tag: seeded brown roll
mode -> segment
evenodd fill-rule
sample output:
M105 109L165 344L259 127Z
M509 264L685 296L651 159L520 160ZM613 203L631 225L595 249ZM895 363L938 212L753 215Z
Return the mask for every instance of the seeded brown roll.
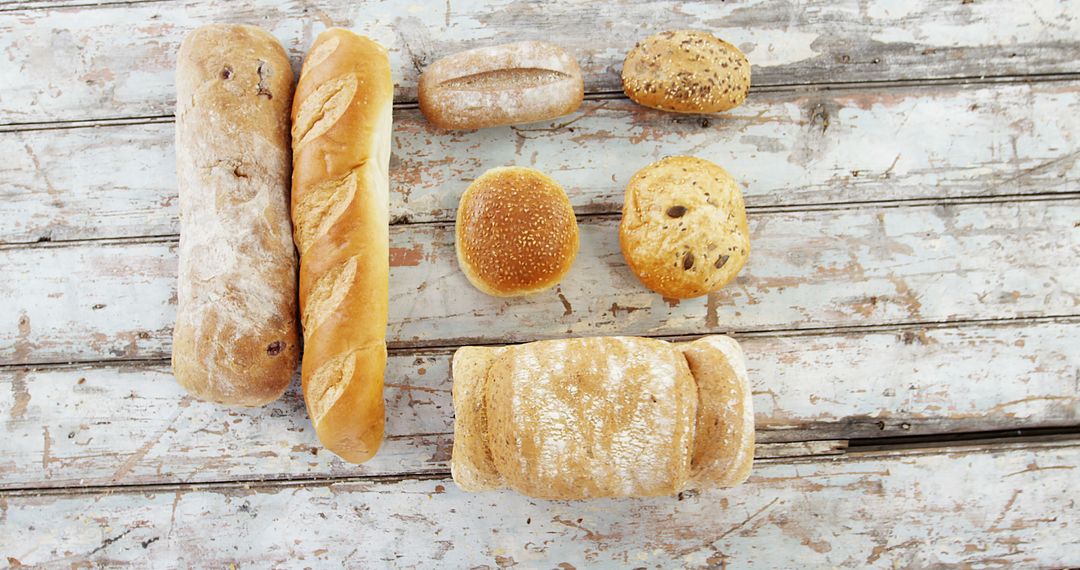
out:
M502 167L489 170L474 181L462 195L456 217L456 248L459 264L470 282L478 289L493 296L507 297L531 294L551 287L569 271L579 248L579 236L575 216L566 194L558 183L537 170L523 167Z
M624 62L622 73L623 88L628 97L642 105L658 109L686 113L713 113L727 111L741 104L747 96L750 85L751 68L746 56L737 48L707 32L697 31L667 31L650 37L638 43L629 53Z
M640 170L632 178L626 190L620 229L621 249L629 267L647 287L669 298L693 298L715 291L734 279L745 263L750 251L749 233L742 194L734 180L724 169L708 161L693 157L677 156L663 159Z

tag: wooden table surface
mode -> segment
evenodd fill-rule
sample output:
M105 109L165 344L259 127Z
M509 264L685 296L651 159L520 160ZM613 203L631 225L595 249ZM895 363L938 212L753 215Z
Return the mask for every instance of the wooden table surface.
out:
M1066 0L609 1L312 1L0 0L0 565L184 567L763 567L1077 566L1080 559L1080 3ZM354 467L319 448L296 382L281 400L261 409L231 410L193 400L173 381L168 360L175 309L178 229L173 145L174 55L185 32L214 20L262 25L282 40L296 67L316 34L329 25L346 26L389 46L397 86L391 179L391 287L386 442L374 461ZM748 353L759 442L753 475L743 487L646 500L538 501L507 492L462 494L447 474L453 433L448 358L459 345L610 333L681 338L716 332L733 333ZM738 280L708 298L669 302L643 288L623 264L616 231L624 186L638 168L672 153L702 156L729 168L746 193L754 249ZM557 289L518 300L491 299L470 287L455 263L452 226L457 198L470 181L490 167L512 164L535 166L563 183L579 216L583 246L573 269ZM518 39L546 39L566 46L582 63L588 99L577 114L552 122L455 134L431 129L415 107L417 71L443 54ZM668 28L705 28L743 48L753 65L753 88L746 104L722 116L681 116L636 107L620 91L621 60L637 39Z

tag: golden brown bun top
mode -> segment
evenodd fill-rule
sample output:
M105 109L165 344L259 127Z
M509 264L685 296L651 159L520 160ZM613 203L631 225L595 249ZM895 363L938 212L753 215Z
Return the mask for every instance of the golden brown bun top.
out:
M704 113L722 112L737 106L744 101L749 91L751 68L746 56L736 47L707 32L688 30L660 32L639 42L628 54L624 62L622 73L624 91L634 101L649 107L677 112Z
M470 281L479 289L491 295L504 296L523 295L548 288L561 279L569 269L577 253L579 242L577 223L570 203L563 189L554 180L534 169L521 167L493 168L474 181L462 196L457 214L456 243L459 261Z

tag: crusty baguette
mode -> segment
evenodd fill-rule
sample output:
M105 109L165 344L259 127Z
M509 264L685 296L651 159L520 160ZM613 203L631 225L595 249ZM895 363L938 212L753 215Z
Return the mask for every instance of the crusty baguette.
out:
M293 75L285 52L273 36L255 26L209 25L191 32L182 43L177 60L176 155L180 213L179 279L172 359L174 375L188 392L199 398L231 405L258 406L277 399L291 382L300 352L296 318L296 254L292 244L288 205L290 160L289 119Z
M671 495L683 489L733 486L747 479L753 459L754 429L750 391L740 348L730 337L711 336L689 343L673 344L658 340L629 337L604 337L555 340L503 347L464 347L456 352L452 363L455 434L450 468L455 482L465 491L483 491L509 487L529 496L554 499Z
M293 186L292 209L295 242L300 253L300 308L305 344L302 373L305 401L320 441L330 450L350 462L361 463L374 455L380 446L384 428L383 378L386 360L385 336L388 314L389 245L388 240L388 175L391 135L393 88L387 51L379 44L344 29L328 29L319 35L304 62L293 105Z
M473 129L546 120L570 114L579 108L583 99L584 87L581 71L575 59L558 46L538 41L525 41L469 50L442 58L424 69L419 82L419 104L422 112L431 123L443 129Z

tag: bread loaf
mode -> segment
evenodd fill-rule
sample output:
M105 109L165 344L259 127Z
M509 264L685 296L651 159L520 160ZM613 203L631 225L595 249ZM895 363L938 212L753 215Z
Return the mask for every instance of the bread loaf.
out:
M715 113L729 110L744 102L750 87L751 67L745 55L735 46L703 31L680 30L664 32L651 36L640 42L629 52L623 64L622 77L623 88L628 97L643 106L683 113Z
M305 401L320 440L330 450L351 462L362 462L373 456L381 444L384 426L383 377L386 359L385 335L388 315L389 246L388 241L388 175L391 135L393 88L387 51L379 44L342 29L328 29L317 37L303 65L294 100L292 136L294 162L292 208L295 241L300 254L300 309L305 342L302 376Z
M750 251L750 238L743 197L736 181L720 166L697 157L675 156L662 159L639 170L631 179L626 189L622 217L619 228L621 249L628 266L646 286L668 298L693 298L718 290L735 278L747 261Z
M289 119L293 75L284 50L271 34L253 26L209 25L190 32L181 45L177 60L176 160L180 216L179 274L176 322L173 337L172 368L177 379L193 396L225 404L255 407L277 399L288 386L295 371L299 350L296 316L296 254L291 241L288 204L290 160Z
M754 424L750 390L740 347L729 337L711 336L691 342L674 344L658 340L629 337L603 337L556 340L504 347L465 347L458 350L452 362L455 432L451 466L454 481L465 491L482 491L508 487L535 498L562 499L670 495L686 488L731 487L747 479L753 460Z
M473 285L487 294L503 297L527 295L547 289L559 282L571 268L579 247L579 234L575 215L566 193L558 183L538 170L524 167L501 167L491 169L475 180L461 196L456 218L455 246L460 267Z
M559 47L545 42L526 41L469 50L440 59L427 67L421 75L419 83L419 104L422 112L432 124L445 129L473 129L546 120L572 113L580 107L584 93L583 77L576 60Z

